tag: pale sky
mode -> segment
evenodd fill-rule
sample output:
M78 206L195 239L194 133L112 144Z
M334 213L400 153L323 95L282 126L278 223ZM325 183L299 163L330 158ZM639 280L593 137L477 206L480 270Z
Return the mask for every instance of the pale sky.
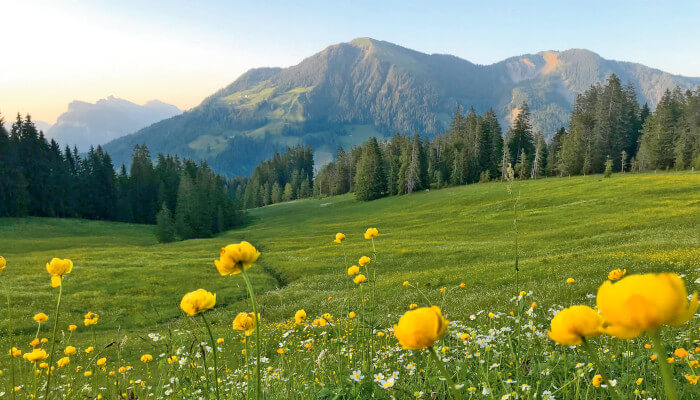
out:
M428 53L447 53L481 64L490 64L512 56L546 50L565 50L571 48L587 48L609 59L637 62L677 74L700 77L700 1L674 2L642 1L473 1L275 1L231 1L35 0L0 0L0 114L12 120L17 112L30 113L35 119L53 123L72 100L94 101L112 95L142 104L151 99L158 99L185 109L196 106L207 96L230 83L249 68L264 66L290 66L332 44L367 36L387 41Z

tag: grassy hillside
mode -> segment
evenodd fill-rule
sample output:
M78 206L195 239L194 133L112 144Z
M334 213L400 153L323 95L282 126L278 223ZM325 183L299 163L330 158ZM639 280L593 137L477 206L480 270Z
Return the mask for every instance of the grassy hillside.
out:
M203 391L213 397L211 359L206 331L197 325L199 318L181 318L178 304L183 294L201 287L217 294L215 310L207 313L219 343L220 376L225 397L243 398L249 372L240 333L230 329L235 313L250 310L241 276L220 277L212 264L221 246L247 239L263 253L250 272L264 320L265 389L271 398L368 398L372 389L377 398L428 398L433 390L439 399L448 398L438 371L422 352L401 350L389 330L411 303L439 305L450 323L446 337L437 345L464 394L476 395L488 389L494 399L516 391L524 396L567 398L608 398L604 389L592 386L597 370L580 348L566 350L545 336L553 313L572 304L595 305L595 292L613 268L626 268L629 274L670 271L681 274L690 292L700 290L700 191L700 174L666 173L563 178L516 182L513 188L520 196L518 213L520 285L515 287L513 204L504 183L479 184L360 203L347 196L291 202L252 210L249 225L214 238L156 245L150 226L37 218L0 220L0 251L8 265L0 276L12 302L12 321L20 336L15 342L25 353L37 327L31 316L40 311L49 314L49 328L54 317L56 289L51 289L44 265L51 257L70 257L76 265L65 280L57 352L70 344L80 348L68 368L58 369L55 389L67 398L125 395L133 389L139 398L162 398L175 392L179 398L200 398ZM650 351L642 347L648 336L627 343L604 336L595 342L622 390L660 398L662 385ZM376 322L369 333L360 329L361 302L358 286L352 283L350 307L359 317L345 320L346 267L363 255L370 255L376 276ZM664 331L668 357L676 346L694 350L700 343L697 317L679 329ZM695 355L678 357L672 368L681 398L692 398ZM326 312L335 316L325 328L289 323L297 309L305 309L309 322ZM30 364L20 359L18 377L20 398L27 398L33 389ZM519 290L526 291L523 308L535 301L520 324L508 313L516 309L514 299ZM95 336L80 323L87 310L100 314ZM370 226L379 228L375 254L362 233ZM373 363L360 362L369 344L377 345ZM8 347L6 309L2 307L2 347ZM10 373L0 374L0 392L10 385ZM343 245L331 242L337 231L348 236ZM138 360L144 352L155 356L152 364L143 364ZM360 371L369 377L357 384L350 375ZM96 359L105 356L108 361L103 369L93 367ZM165 360L176 353L181 363L170 366ZM80 326L72 336L65 330L69 322ZM376 371L384 374L379 386L371 380ZM97 352L86 355L83 349L94 344ZM352 348L353 358L335 356ZM120 365L132 368L114 376ZM45 325L39 337L50 336ZM512 358L527 360L514 366ZM0 370L9 371L5 359Z
M514 245L512 204L504 183L490 183L434 191L361 203L348 196L299 201L252 210L250 224L215 238L161 245L156 243L150 226L89 221L33 218L0 220L0 252L8 261L3 284L13 292L14 314L23 319L20 325L25 332L33 330L32 314L51 310L55 294L49 290L44 264L52 257L72 258L76 267L67 280L65 303L75 319L90 309L102 315L101 329L135 329L178 316L176 305L183 293L201 287L218 292L219 310L239 311L245 287L240 279L221 280L212 263L221 246L242 240L253 242L262 252L257 268L250 270L258 290L272 290L261 299L267 319L280 320L289 317L298 307L314 313L337 308L345 297L341 247L331 241L335 232L348 234L344 248L351 263L363 255L372 255L370 243L361 238L367 226L378 227L381 236L377 240L378 287L395 300L381 305L388 312L396 312L417 298L399 285L405 280L416 281L427 290L467 283L467 289L447 303L448 312L471 313L483 308L504 308L513 287L513 263ZM519 219L521 277L525 290L535 289L540 297L551 302L583 298L594 291L608 269L623 267L634 273L668 269L688 274L695 280L700 259L700 239L698 233L700 175L688 173L615 176L604 180L596 176L517 182L514 190L521 192ZM578 284L563 289L560 284L570 275Z

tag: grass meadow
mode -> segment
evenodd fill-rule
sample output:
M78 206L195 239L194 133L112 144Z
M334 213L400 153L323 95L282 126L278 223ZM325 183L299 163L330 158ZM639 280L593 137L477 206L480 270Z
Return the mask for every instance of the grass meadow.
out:
M516 287L514 260L516 253L513 201L504 182L477 184L358 203L351 195L282 203L250 211L247 225L212 238L157 245L152 226L81 220L37 218L0 219L0 253L8 262L0 278L10 306L0 297L0 346L29 352L32 339L51 338L58 290L50 287L45 265L52 257L71 258L75 267L64 279L55 360L64 356L66 345L77 347L68 364L54 369L51 398L207 399L222 398L317 399L367 398L604 399L621 395L627 399L668 398L658 368L661 361L669 364L678 399L700 398L697 376L700 372L700 323L696 315L681 327L661 330L667 356L654 359L647 335L624 341L606 336L590 340L607 371L602 371L579 346L564 347L547 338L550 320L561 309L575 304L596 305L596 291L613 269L624 268L628 275L672 271L682 276L689 293L700 290L700 175L689 172L649 174L616 174L606 180L601 175L513 182L512 191L518 197L517 216L519 273ZM246 240L262 253L249 272L262 322L261 393L254 390L254 335L248 336L231 328L236 314L253 310L241 275L222 277L213 265L221 247ZM425 351L401 349L391 329L412 303L419 307L438 305L449 322L446 334L435 346L439 363ZM45 398L46 368L7 355L0 357L0 398ZM205 314L218 343L212 346L200 317L185 317L179 307L183 294L201 288L216 294L216 307ZM353 284L345 271L363 255L372 259L368 285ZM83 326L83 315L89 311L100 315L97 325ZM440 368L443 364L459 392L451 394ZM373 242L362 237L367 227L377 227L380 235ZM41 311L50 317L38 331L33 316ZM303 308L308 316L303 324L294 323L294 314ZM338 231L348 236L341 244L332 242ZM687 349L689 355L673 356L677 348ZM611 377L601 383L594 378L599 374ZM153 361L141 362L143 354L152 355ZM69 323L79 326L74 333L67 330Z

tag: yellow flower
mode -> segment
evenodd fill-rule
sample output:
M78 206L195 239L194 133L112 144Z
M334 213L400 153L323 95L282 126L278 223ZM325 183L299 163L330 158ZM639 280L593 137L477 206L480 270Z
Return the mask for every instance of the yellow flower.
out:
M380 337L384 337L385 335L385 333L381 331L379 332L377 332L377 336Z
M603 381L602 375L598 374L594 376L592 380L592 385L596 387L600 387L600 386Z
M70 358L68 357L64 357L60 359L57 362L58 367L63 367L69 364L70 362Z
M75 354L77 350L76 349L74 346L67 346L64 351L64 354L67 355L71 355Z
M42 344L44 344L48 343L48 339L46 338L42 338L41 341Z
M686 349L682 348L679 348L674 351L674 355L679 358L684 358L690 355L690 354Z
M535 308L537 308L537 304L536 302L532 302L530 305L530 307L534 309Z
M571 278L567 278L566 283L569 284L575 283L575 279L570 277Z
M410 285L409 281L404 281L403 284L403 286L408 286Z
M38 323L42 323L47 321L49 317L44 313L39 313L35 315L34 315L33 319Z
M467 287L466 286L466 285L463 281L461 284L460 282L460 287L463 288Z
M364 274L358 274L353 280L354 283L359 284L366 282L367 280Z
M18 356L22 355L22 351L21 350L16 348L17 347L12 347L9 352L10 355L14 357L18 357Z
M224 338L218 338L216 343L219 344L223 344L225 342Z
M49 367L48 363L44 362L43 362L39 364L39 367L43 369L45 369Z
M349 276L352 276L358 274L360 271L358 266L354 265L350 267L349 267L347 272Z
M327 320L323 318L317 318L316 320L315 318L312 324L316 326L326 326L327 322Z
M327 320L327 321L332 322L333 318L333 316L332 315L328 313L324 313L321 317Z
M104 356L103 358L101 358L96 361L96 365L101 367L106 365L107 360Z
M256 248L248 242L243 241L238 244L232 244L220 249L220 259L215 261L215 265L217 269L222 276L233 275L241 273L243 269L247 269L250 268L260 255L260 252L256 250Z
M356 317L356 313L352 311L351 310L347 316L348 319L352 319Z
M57 287L61 285L62 277L64 275L71 272L73 267L73 262L69 259L65 259L53 258L50 262L46 264L47 271L51 276L51 287Z
M412 310L416 310L414 309L418 308L418 305L414 303L412 303L409 305L409 309Z
M461 340L464 341L470 339L471 335L467 333L463 333L460 337Z
M127 368L123 366L119 368L118 371L120 374L124 374L127 370Z
M686 288L681 278L673 273L633 275L626 277L615 283L607 281L600 286L597 296L597 307L605 322L605 333L624 339L634 338L644 331L652 331L663 325L667 325L675 327L680 326L692 317L698 307L698 300L697 293L693 294L692 301L688 302Z
M643 378L638 378L635 382L637 386L641 385L643 381Z
M275 351L279 354L284 354L285 351L284 348L279 348Z
M84 371L84 376L87 377L91 376L92 375L92 371L86 371L85 373Z
M94 347L92 346L90 346L84 350L85 352L85 353L89 354L93 352L94 351Z
M394 325L394 334L404 349L418 350L431 346L444 335L449 323L443 316L439 307L433 306L420 308L406 312L399 320L397 325Z
M345 234L341 233L337 233L335 236L335 238L334 242L339 243L340 243L347 238L346 237Z
M232 325L234 330L239 330L244 331L246 336L250 336L254 332L255 328L255 317L253 313L239 313L235 318Z
M366 239L370 239L378 237L378 232L377 228L368 228L364 234L364 238Z
M100 316L92 312L89 312L84 315L84 324L85 326L94 325L98 322Z
M699 377L698 375L685 375L685 377L688 381L690 384L695 385L698 383Z
M77 328L77 326L72 324L68 326L68 330L72 332L76 330Z
M48 354L42 349L36 349L36 348L31 351L33 352L25 353L23 357L25 360L36 363L39 362L46 360L48 356ZM13 355L15 354L17 353L13 353Z
M4 270L6 267L6 259L4 257L0 256L0 271Z
M622 278L626 275L626 269L619 269L619 268L609 272L608 277L609 280L614 281L618 280Z
M364 266L370 263L371 261L371 259L370 258L366 256L362 256L359 260L358 262L360 266Z
M40 344L40 340L37 338L33 339L29 344L31 347L35 347L39 345Z
M667 363L669 363L670 364L675 362L675 359L673 357L669 357L668 359L667 357Z
M203 289L199 289L183 296L180 305L181 308L189 317L199 313L213 308L216 302L216 295Z
M304 322L307 316L305 310L301 309L296 312L294 317L295 321L296 324L300 324Z
M152 361L153 361L153 356L149 354L145 354L141 356L140 360L144 363L148 363Z
M557 313L551 321L551 327L548 333L550 338L560 344L565 345L576 345L581 344L584 338L601 336L602 332L602 321L600 315L594 310L587 306L580 305L567 308Z
M178 361L178 357L174 355L170 357L167 360L169 364L172 364Z
M447 292L446 291L446 288L442 287L444 288L440 288L440 292L443 293Z
M488 316L490 319L494 319L495 318L495 314L493 312L489 312L488 315Z

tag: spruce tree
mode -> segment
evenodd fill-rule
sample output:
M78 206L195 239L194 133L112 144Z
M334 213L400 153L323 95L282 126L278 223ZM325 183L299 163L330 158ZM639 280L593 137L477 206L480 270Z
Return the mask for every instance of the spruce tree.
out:
M376 138L372 137L366 144L363 149L362 155L358 163L355 184L355 195L358 200L365 201L373 200L382 197L386 190L386 179L383 162L380 149Z
M165 202L164 201L161 208L156 217L156 236L159 243L167 243L172 242L176 240L175 229L175 224L172 215Z

